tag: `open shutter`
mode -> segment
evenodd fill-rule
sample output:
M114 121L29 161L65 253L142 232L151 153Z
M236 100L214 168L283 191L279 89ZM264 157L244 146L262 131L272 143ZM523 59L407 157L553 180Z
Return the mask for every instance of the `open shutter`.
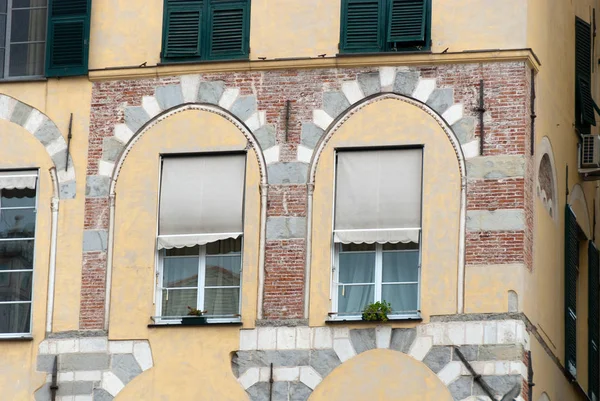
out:
M344 0L342 8L341 39L340 50L343 52L376 52L384 50L383 31L383 26L385 10L385 4L384 0Z
M575 48L575 55L576 99L576 121L578 126L584 126L595 125L594 102L592 95L591 84L591 26L586 22L576 17L575 36L576 41Z
M600 337L600 265L600 260L598 250L593 242L590 241L588 251L588 271L589 276L588 283L589 283L588 294L589 300L588 305L589 315L588 319L589 323L588 369L589 385L589 395L591 400L600 400L600 355L599 351Z
M427 17L427 0L389 0L387 39L388 42L401 42L408 43L425 42L426 25Z
M91 0L50 0L49 7L46 70L46 77L85 75L88 71L88 60L91 4Z
M577 320L576 309L577 273L579 261L579 246L578 233L579 229L575 215L568 204L565 211L565 364L568 373L576 378L576 368L577 364L576 359L576 332Z
M211 3L210 10L210 41L208 59L226 59L247 58L249 54L249 1L235 1L233 2Z
M204 4L202 0L189 1L183 0L166 0L165 4L163 38L163 58L168 59L189 58L200 57L201 45L201 24Z
M591 89L591 84L589 80L580 76L577 83L578 108L580 113L579 121L585 124L596 125L595 114L595 110L594 106L595 102L593 99Z

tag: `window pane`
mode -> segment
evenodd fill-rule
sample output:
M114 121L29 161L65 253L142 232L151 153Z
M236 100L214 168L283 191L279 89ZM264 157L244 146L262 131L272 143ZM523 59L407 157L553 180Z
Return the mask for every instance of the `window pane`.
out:
M199 246L195 246L193 247L187 247L179 248L165 249L166 255L167 256L189 256L193 255L198 256L199 254Z
M0 79L3 78L4 78L4 69L5 57L5 49L1 48L0 49Z
M5 47L6 37L6 21L7 17L6 14L2 14L2 11L0 11L0 47L4 48Z
M207 256L206 261L206 265L205 286L240 286L241 256Z
M15 10L12 12L11 31L10 43L40 41L44 41L46 36L46 9L25 9L23 10Z
M35 209L0 209L0 238L33 238L35 231Z
M28 240L26 241L0 241L0 271L11 270L18 270L33 269L34 240Z
M31 299L32 285L31 287L32 272L22 272L12 273L4 272L0 274L0 302L21 301L30 301Z
M7 0L0 0L0 13L6 13L7 11Z
M339 255L339 283L374 283L375 261L375 252L361 252L351 253L341 252Z
M186 316L189 311L188 306L195 309L197 306L197 289L185 289L181 290L178 289L174 290L162 290L162 316Z
M418 281L418 275L419 251L383 251L383 282L411 282Z
M37 7L45 7L47 4L47 0L13 0L13 8L18 8Z
M385 285L384 283L382 290L382 300L389 302L392 306L393 313L410 312L414 312L417 310L418 296L418 284L400 285Z
M356 286L340 286L338 288L338 313L343 314L360 314L366 306L374 302L374 285Z
M167 257L164 259L163 274L163 287L198 287L198 266L199 262L198 257Z
M386 243L382 245L382 247L383 251L404 250L419 250L419 244L411 242L407 243L403 243L399 242L400 243Z
M205 295L204 308L207 312L208 315L230 315L239 313L239 296L240 288L230 288L228 289L205 289Z
M35 203L36 191L32 189L0 189L0 208L7 207L35 207Z
M236 239L229 239L217 241L212 243L208 243L206 246L207 251L207 255L220 255L232 253L241 253L241 248L242 238L240 237Z
M30 316L31 304L27 303L25 304L0 304L0 333L30 333Z
M358 252L371 251L375 251L376 249L376 244L365 244L367 243L355 244L352 243L348 244L341 244L342 250L342 252Z
M32 44L21 44L11 45L10 50L9 73L10 77L29 76L39 76L43 75L44 65L45 43L34 43Z

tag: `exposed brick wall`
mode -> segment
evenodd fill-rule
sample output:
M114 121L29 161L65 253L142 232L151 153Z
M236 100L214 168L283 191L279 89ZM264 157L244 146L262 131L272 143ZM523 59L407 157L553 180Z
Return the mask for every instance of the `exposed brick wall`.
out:
M85 329L94 330L103 328L104 320L105 287L106 271L106 253L102 252L86 252L83 257L81 298L80 317L80 328Z
M524 197L524 179L520 178L514 179L492 180L477 180L469 183L468 198L468 210L485 210L508 209L523 209L525 200Z
M486 232L473 232L467 233L466 264L479 264L484 265L499 264L524 263L523 247L524 239L524 231L502 231L498 232L488 231Z
M272 185L269 187L268 200L268 216L271 217L279 216L294 217L306 217L307 209L307 190L306 185Z

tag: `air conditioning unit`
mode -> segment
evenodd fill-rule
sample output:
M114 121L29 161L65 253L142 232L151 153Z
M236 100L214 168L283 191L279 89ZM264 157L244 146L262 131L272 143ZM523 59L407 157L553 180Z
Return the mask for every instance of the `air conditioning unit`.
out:
M582 135L581 160L581 168L600 168L600 136L596 135Z

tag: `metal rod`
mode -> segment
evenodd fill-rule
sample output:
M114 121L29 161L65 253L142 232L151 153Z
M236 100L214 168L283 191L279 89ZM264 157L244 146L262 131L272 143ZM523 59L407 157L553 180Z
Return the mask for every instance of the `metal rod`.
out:
M285 129L285 142L289 141L288 140L288 136L289 126L290 114L291 102L292 101L288 100L286 102L286 110Z
M482 378L479 374L475 372L475 371L471 365L466 359L460 350L460 347L454 345L454 350L459 358L478 384L480 385L482 389L492 400L496 399L491 388L489 386Z
M530 151L532 156L534 155L535 137L535 121L537 117L535 110L536 91L535 84L535 73L533 69L531 69L531 106L530 104L531 112L530 116L531 118L531 138Z
M273 389L273 385L274 381L273 376L273 363L271 363L270 366L270 373L269 384L270 382L269 389L269 401L272 401Z
M57 362L58 356L54 357L54 361L52 373L52 380L50 386L51 397L51 401L56 401L56 394L59 387L58 386L57 378L58 370Z
M531 351L528 351L528 400L533 400L533 386L534 388L535 384L533 381L533 375L534 375L531 356Z
M72 137L72 131L73 113L71 113L70 116L69 126L68 130L67 145L67 150L65 158L65 171L69 170L68 169L69 164L70 144Z
M484 128L485 130L484 123L484 114L486 111L484 101L484 81L485 80L481 79L479 89L479 106L474 110L479 113L480 133L480 155L483 156L484 152Z

